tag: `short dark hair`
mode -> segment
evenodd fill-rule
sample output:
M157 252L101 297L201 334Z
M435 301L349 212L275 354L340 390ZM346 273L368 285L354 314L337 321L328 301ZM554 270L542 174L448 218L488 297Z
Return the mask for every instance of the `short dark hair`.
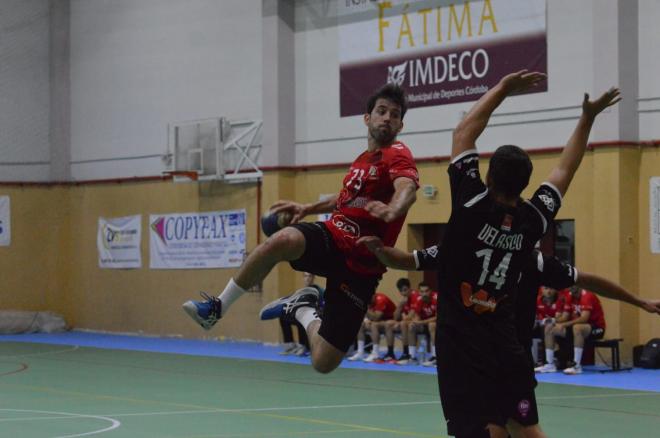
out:
M405 90L401 87L393 83L389 83L377 90L374 94L370 96L367 102L367 114L370 114L374 108L377 100L381 98L386 99L400 106L401 110L401 119L402 121L408 108L408 104Z
M397 280L396 285L397 289L401 290L404 286L406 286L410 288L411 285L409 280L406 278L399 278L401 279Z
M428 287L430 290L430 284L426 282L423 281L419 283L418 287L421 289L423 287Z
M520 196L520 193L528 186L533 166L528 154L518 146L510 145L499 146L490 159L488 172L488 176L495 192L500 193L508 197L512 198Z

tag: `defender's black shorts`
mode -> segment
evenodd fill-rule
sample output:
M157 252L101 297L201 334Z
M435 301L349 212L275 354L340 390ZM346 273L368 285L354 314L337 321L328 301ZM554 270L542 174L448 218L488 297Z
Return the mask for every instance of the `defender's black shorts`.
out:
M372 297L380 280L380 276L360 274L349 269L346 265L344 256L335 244L331 234L322 222L309 223L304 222L291 225L304 235L306 243L304 254L298 259L289 263L294 270L310 273L327 278L327 282L324 297L325 302L322 321L319 333L326 341L340 350L346 352L354 341L361 325Z
M443 411L445 416L449 435L462 436L479 436L487 424L491 423L504 427L509 417L525 425L535 424L536 410L536 400L528 395L533 395L535 383L531 371L532 365L528 358L529 354L519 345L507 345L484 341L483 337L470 333L467 329L461 330L445 325L438 325L436 333L437 374Z

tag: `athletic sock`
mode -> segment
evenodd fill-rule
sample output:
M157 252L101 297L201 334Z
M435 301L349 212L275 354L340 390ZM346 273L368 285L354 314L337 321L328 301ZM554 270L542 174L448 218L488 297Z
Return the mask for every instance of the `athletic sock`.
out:
M532 346L531 351L534 362L534 364L538 363L538 352L539 354L538 348L541 341L540 339L534 338L532 340Z
M554 349L547 349L546 347L545 351L546 355L546 363L551 365L554 364Z
M408 353L411 358L414 359L416 358L416 347L414 346L408 346Z
M432 357L435 357L436 355L436 350L435 346L432 346L431 349L431 353Z
M304 327L305 331L311 323L318 320L318 321L322 320L319 317L317 312L315 308L305 306L300 308L296 310L295 314L296 320Z
M232 277L222 293L218 297L222 303L222 316L224 316L231 305L246 292L244 289L234 282L234 280Z
M391 357L394 357L394 347L392 346L388 346L387 355Z
M574 347L574 361L576 365L576 366L580 366L583 352L583 348L578 347Z
M379 355L379 345L374 343L372 345L372 353L370 354L377 356Z
M365 341L361 340L358 340L357 343L357 349L358 353L362 354L364 353L365 345Z

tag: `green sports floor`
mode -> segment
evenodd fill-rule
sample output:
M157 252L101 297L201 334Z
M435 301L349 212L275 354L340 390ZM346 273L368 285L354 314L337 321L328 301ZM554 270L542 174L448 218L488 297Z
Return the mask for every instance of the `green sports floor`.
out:
M128 345L89 341L94 335L74 335L68 338L29 335L0 336L0 438L65 437L173 437L205 438L218 437L446 437L446 432L438 398L435 376L428 369L418 372L391 371L384 368L340 368L327 376L315 373L305 358L286 362L277 360L276 348L253 344L235 346L217 342L202 343L180 350L159 346L159 339L131 338ZM602 374L594 372L594 379L613 383L617 388L541 382L537 391L542 426L550 437L660 437L660 371L636 370L631 372ZM632 387L649 388L645 390L621 388L616 379L627 379Z

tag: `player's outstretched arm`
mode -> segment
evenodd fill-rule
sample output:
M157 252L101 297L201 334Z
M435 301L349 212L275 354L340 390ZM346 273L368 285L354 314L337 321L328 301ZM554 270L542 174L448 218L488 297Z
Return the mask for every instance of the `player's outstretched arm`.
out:
M498 84L481 97L466 115L462 121L458 124L453 133L451 160L465 151L476 148L476 141L486 127L491 115L507 96L513 93L526 90L536 85L547 76L537 72L529 72L526 70L522 70L503 77Z
M660 315L660 300L646 300L634 295L619 285L603 277L597 275L584 272L579 272L576 284L577 285L604 297L628 303L638 307L650 313L655 313Z
M566 193L572 179L580 164L586 149L590 132L596 117L605 109L617 103L621 100L619 88L612 87L597 99L593 101L589 101L589 95L585 93L582 106L582 113L577 125L561 154L558 165L552 170L547 180L559 190L562 196Z
M315 203L307 204L303 204L292 201L280 200L271 206L271 211L274 213L278 213L284 211L289 211L292 215L291 223L296 223L303 219L306 215L315 214L329 213L333 211L337 202L338 194L335 195Z
M385 266L396 269L409 271L416 270L416 262L413 254L391 247L384 246L384 245L381 239L375 236L364 236L357 240L357 245L365 245L378 259Z
M393 183L395 191L390 202L386 204L380 201L370 201L364 208L373 216L389 223L406 214L409 209L416 200L417 185L412 179L405 177L400 177L395 179Z

